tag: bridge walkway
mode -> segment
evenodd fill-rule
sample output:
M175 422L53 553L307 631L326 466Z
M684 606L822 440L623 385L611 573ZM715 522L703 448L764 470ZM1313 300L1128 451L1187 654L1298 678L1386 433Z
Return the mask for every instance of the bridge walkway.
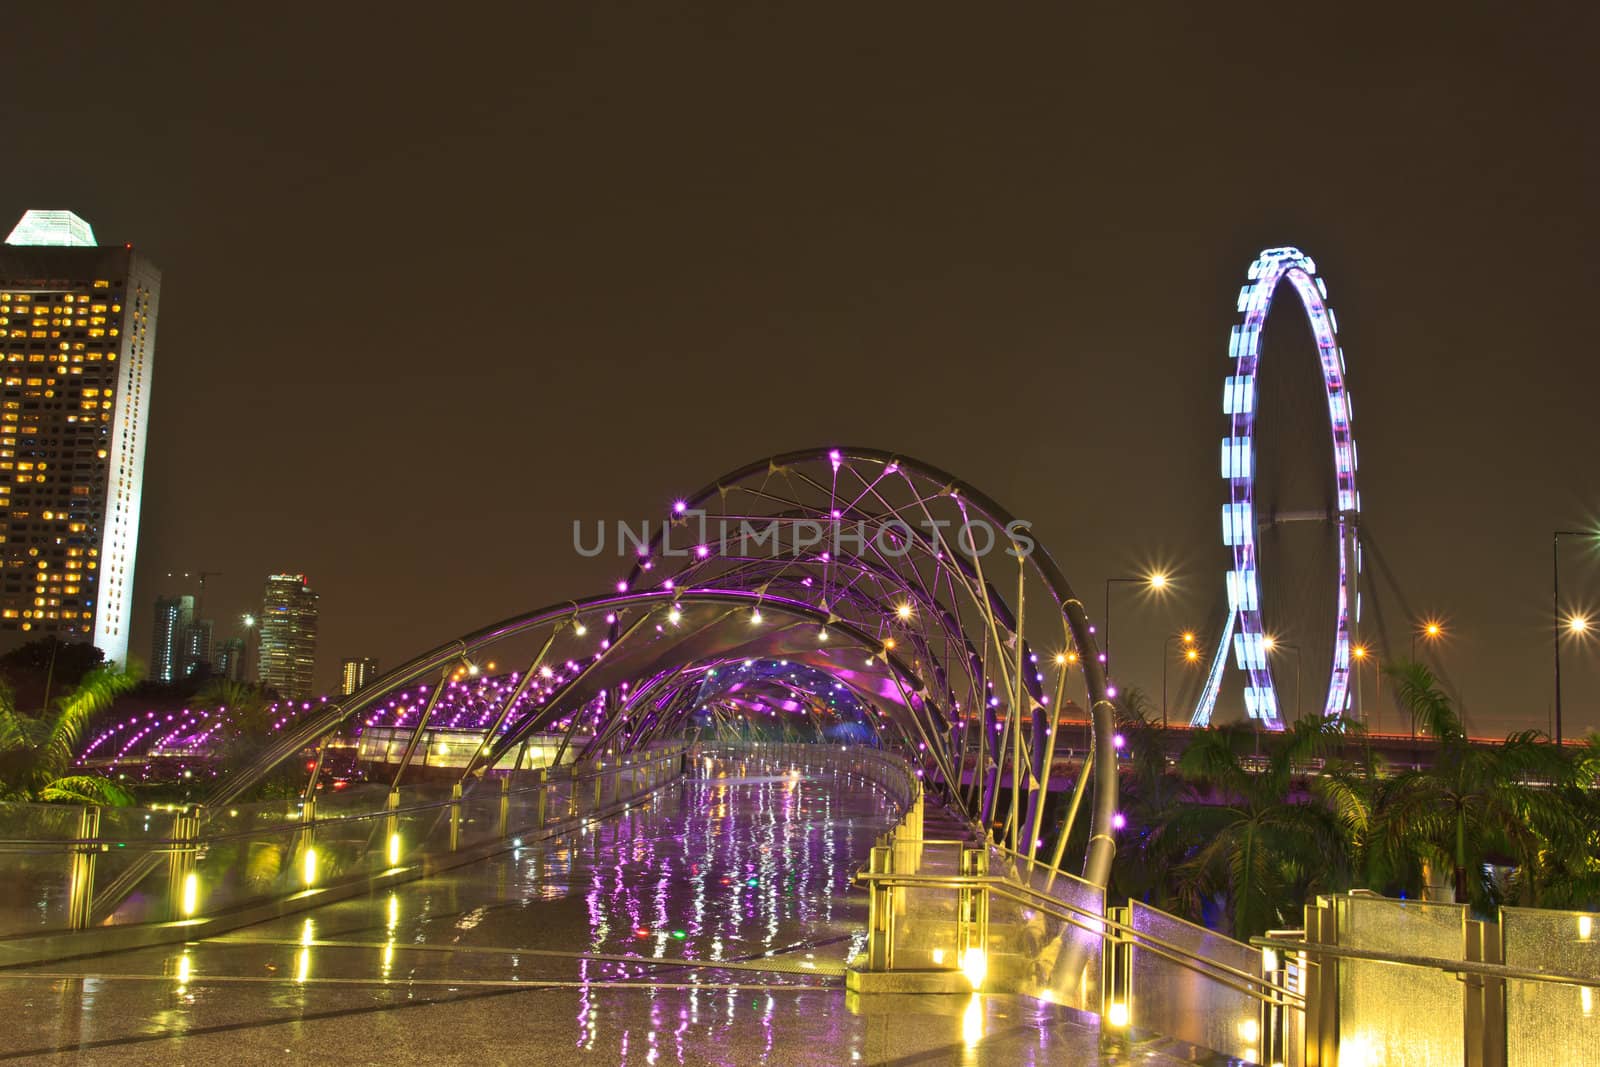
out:
M178 1064L318 1062L358 1064L912 1064L1177 1063L1153 1048L1102 1043L1092 1018L1023 998L995 995L858 998L844 991L843 964L863 947L866 898L849 880L891 818L883 792L861 779L777 775L684 780L665 787L622 815L377 895L354 898L187 945L137 950L0 973L0 1062Z

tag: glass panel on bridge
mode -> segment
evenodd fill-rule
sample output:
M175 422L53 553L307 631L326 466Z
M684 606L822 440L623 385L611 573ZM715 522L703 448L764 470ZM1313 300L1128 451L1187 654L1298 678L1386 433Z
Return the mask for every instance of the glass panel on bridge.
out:
M1339 1061L1342 1067L1381 1067L1388 1064L1404 1064L1408 1067L1456 1067L1463 1063L1465 993L1458 976L1431 968L1400 966L1382 962L1345 959L1338 963ZM1355 896L1336 897L1338 944L1343 948L1453 960L1464 959L1466 906Z
M1259 1062L1263 1036L1262 1001L1176 963L1134 942L1131 950L1129 1016L1131 1024L1251 1062ZM1130 907L1130 924L1136 931L1257 978L1262 977L1262 951L1133 900Z
M1542 1067L1547 1064L1600 1063L1600 988L1539 982L1507 981L1505 994L1507 1067ZM1600 914L1523 908L1501 908L1501 927L1505 965L1589 978L1600 985Z

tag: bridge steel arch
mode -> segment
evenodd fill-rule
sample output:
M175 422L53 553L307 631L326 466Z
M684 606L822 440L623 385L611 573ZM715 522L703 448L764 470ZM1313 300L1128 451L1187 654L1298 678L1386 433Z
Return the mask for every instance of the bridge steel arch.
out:
M1071 811L1087 798L1089 821L1082 876L1104 886L1113 858L1117 785L1114 717L1085 611L1054 559L1032 540L1028 525L963 480L922 461L869 448L815 448L771 456L739 468L667 506L647 536L630 537L624 572L607 594L549 605L486 626L414 657L359 692L298 719L247 769L221 782L207 803L227 803L263 778L272 768L377 708L402 689L433 683L433 694L415 722L418 738L439 690L457 670L508 647L526 663L464 779L501 764L534 732L562 730L570 757L645 746L684 727L707 671L751 659L793 659L846 683L871 708L873 733L911 760L924 780L1031 859L1042 846L1040 829L1059 737L1081 760ZM1051 865L1062 866L1072 817L1055 839ZM778 535L755 546L738 536L743 524ZM1085 711L1078 726L1061 716L1080 700Z
M1262 345L1262 330L1279 284L1287 281L1298 296L1317 346L1327 404L1336 488L1336 514L1329 517L1337 527L1339 566L1334 613L1334 649L1322 715L1339 717L1351 709L1351 650L1360 615L1358 584L1361 563L1359 544L1360 496L1355 482L1358 463L1344 353L1337 335L1337 317L1327 301L1327 287L1312 258L1293 246L1264 249L1251 265L1236 304L1242 320L1231 329L1228 354L1235 367L1224 383L1223 410L1230 420L1230 432L1221 442L1221 473L1229 488L1229 501L1222 508L1222 537L1233 559L1226 576L1228 607L1222 633L1191 721L1195 727L1211 724L1229 653L1247 677L1244 693L1246 714L1267 729L1280 730L1285 726L1270 666L1261 609L1258 545L1259 518L1255 507L1257 381Z

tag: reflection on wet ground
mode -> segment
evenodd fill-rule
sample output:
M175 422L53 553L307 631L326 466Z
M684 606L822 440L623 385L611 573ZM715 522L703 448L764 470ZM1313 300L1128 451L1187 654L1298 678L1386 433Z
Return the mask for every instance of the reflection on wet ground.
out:
M889 820L884 796L862 780L783 777L690 780L667 787L617 818L378 895L348 900L197 943L115 954L0 976L0 1060L138 1063L499 1063L758 1064L1174 1063L1150 1048L1103 1045L1091 1021L1056 1007L1005 996L854 998L843 990L843 965L864 940L865 894L849 886L850 875Z

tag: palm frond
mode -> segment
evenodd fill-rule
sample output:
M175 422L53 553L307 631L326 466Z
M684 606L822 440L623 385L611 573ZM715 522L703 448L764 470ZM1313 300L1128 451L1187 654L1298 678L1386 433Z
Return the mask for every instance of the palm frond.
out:
M115 807L130 806L133 802L132 795L116 783L103 777L88 775L76 775L57 778L49 782L39 791L38 799L45 802L63 802Z
M90 670L72 691L58 698L54 718L48 720L48 733L41 746L39 761L41 770L53 776L62 774L70 764L77 742L92 718L110 708L118 696L132 689L138 680L137 674L112 664Z
M1401 662L1386 668L1384 672L1393 679L1396 687L1396 695L1417 728L1444 742L1459 742L1465 738L1460 717L1448 695L1440 688L1431 670L1421 663Z

